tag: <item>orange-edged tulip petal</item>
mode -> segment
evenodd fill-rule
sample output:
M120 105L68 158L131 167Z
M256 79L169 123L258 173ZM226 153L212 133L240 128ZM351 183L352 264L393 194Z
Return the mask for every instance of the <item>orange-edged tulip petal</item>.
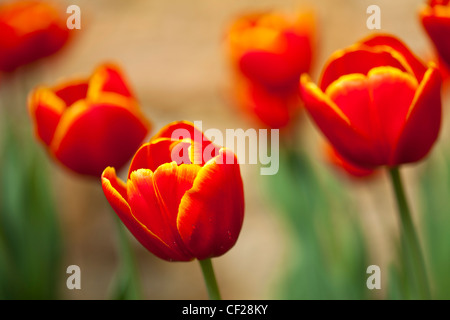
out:
M380 67L372 69L369 73L368 78L370 88L371 102L371 109L377 113L372 122L379 127L375 135L381 146L380 154L383 154L383 162L390 164L390 159L395 151L396 143L402 131L410 106L412 102L418 85L416 79L412 76L397 69L390 67Z
M180 260L186 260L185 255L178 255L170 247L154 234L149 229L133 216L133 214L127 200L127 187L121 180L117 178L114 168L109 167L104 170L101 178L103 191L108 201L121 220L139 242L146 248L160 258L166 260L171 260L175 257Z
M411 70L416 78L420 81L428 68L421 62L417 56L413 54L405 44L399 39L390 35L386 34L376 34L366 38L361 41L361 43L372 48L376 49L378 48L382 50L389 51L389 47L393 53L398 53L405 59L408 66Z
M309 113L317 125L340 154L349 159L355 159L355 163L365 163L367 167L380 165L382 158L377 151L377 145L372 141L371 137L358 130L344 112L324 93L313 83L312 83L307 75L301 77L300 88L300 93Z
M367 75L369 71L373 68L381 66L391 66L406 72L406 68L398 58L398 55L395 57L391 51L386 52L370 50L367 48L362 48L357 45L348 49L340 50L333 53L326 63L320 81L320 88L324 91L332 83L344 75L358 73Z
M38 88L35 92L35 94L29 97L29 111L35 125L34 127L37 137L45 143L43 144L50 145L61 117L65 109L65 105L63 101L54 94L51 90L44 88Z
M80 81L74 81L68 84L65 84L53 90L55 95L62 99L67 107L69 107L76 102L80 100L85 100L89 86L88 81L82 80Z
M367 77L363 74L357 73L356 74L344 75L327 87L325 93L348 119L354 129L370 139L373 140L376 135L376 129L372 124L372 118L379 116L374 114L372 109L368 110L359 106L364 105L370 105L371 101L370 91Z
M98 67L94 72L89 81L89 90L87 94L89 98L93 100L97 100L100 94L108 93L112 93L120 95L128 98L133 96L128 86L124 76L116 65L110 63L108 64L104 64Z
M282 33L283 39L283 48L280 49L281 52L274 52L259 50L250 50L242 55L239 61L239 66L243 74L252 81L272 87L282 87L289 86L298 81L300 74L309 71L312 57L312 52L310 40L306 35L298 35L289 31Z
M191 143L191 150L189 150L189 154L185 159L189 158L192 163L203 165L214 157L218 155L219 147L214 145L203 133L201 130L191 123L186 121L176 121L167 125L158 132L152 139L152 141L163 138L169 139L178 143L171 145L171 152L181 140L188 142L189 139ZM181 145L177 147L180 149ZM187 149L183 148L181 149L185 150ZM174 162L174 159L170 160Z
M222 255L236 243L243 222L244 212L244 203L243 188L239 166L234 154L225 149L221 149L218 157L212 159L201 168L194 182L192 189L188 190L181 200L177 222L177 226L181 236L187 247L199 260ZM229 164L223 160L230 157L235 158L234 164Z
M394 156L390 163L394 164L415 162L423 158L430 150L437 138L439 134L441 119L441 96L440 92L442 81L439 72L435 67L431 67L425 74L416 92L414 99L408 112L407 117L396 147Z
M87 106L84 102L80 101L63 114L50 147L56 157L69 168L81 174L100 176L106 166L122 167L138 147L148 132L148 125L141 116L135 114L123 106L102 104Z
M172 252L172 256L178 260L184 261L193 259L192 254L187 250L176 228L176 217L177 211L171 213L170 209L177 206L176 188L173 197L167 202L164 200L171 196L174 190L171 190L165 195L166 189L161 190L160 187L164 188L163 182L156 175L163 175L170 177L169 179L176 182L178 177L177 172L179 168L181 175L184 168L179 167L175 164L164 164L154 174L151 170L141 169L133 172L127 184L129 204L135 218L160 239L160 241L169 247ZM191 188L193 177L188 175L187 179L182 185L175 184L175 188L180 187ZM175 204L170 202L175 200Z

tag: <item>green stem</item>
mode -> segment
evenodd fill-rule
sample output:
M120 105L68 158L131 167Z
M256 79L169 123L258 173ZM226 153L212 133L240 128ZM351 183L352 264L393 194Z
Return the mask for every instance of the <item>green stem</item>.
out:
M416 286L418 289L418 297L425 299L430 299L430 290L423 256L418 237L412 220L411 213L405 194L398 167L389 168L389 171L396 197L401 224L401 228L402 232L401 237L404 251L403 256L405 260L404 263L407 281L409 281L409 286L414 285L414 282L417 281Z
M118 234L120 256L121 264L118 271L115 290L113 294L113 299L128 300L137 300L141 299L141 290L135 259L131 245L127 236L127 230L118 218L114 217L116 222Z
M211 259L206 259L202 260L199 260L200 265L203 273L203 275L207 289L210 300L221 300L221 297L217 283L212 264Z

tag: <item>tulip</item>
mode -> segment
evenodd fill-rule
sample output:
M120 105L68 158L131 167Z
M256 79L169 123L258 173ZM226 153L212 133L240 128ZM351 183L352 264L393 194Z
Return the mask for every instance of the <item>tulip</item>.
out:
M244 200L242 179L236 157L230 150L216 146L189 122L177 122L168 125L137 151L131 163L126 183L117 178L115 168L107 167L102 174L102 186L107 199L123 223L143 246L159 258L169 261L189 261L193 259L203 260L222 255L232 248L236 242L242 226L244 214ZM178 158L183 153L189 157ZM181 137L176 133L185 132Z
M440 56L445 63L450 67L450 36L449 38L450 30L450 0L429 0L427 4L420 11L420 17L422 24Z
M23 65L28 64L44 57L54 54L63 47L69 38L69 31L66 25L66 20L59 10L48 3L30 0L32 1L16 1L0 5L0 71L10 72Z
M427 155L438 137L441 119L441 79L438 69L431 63L427 68L400 40L389 35L376 35L363 40L349 48L335 52L327 62L322 73L319 87L312 82L308 75L302 75L300 83L300 94L311 117L339 154L356 165L365 168L374 168L380 166L396 167L401 164L419 161Z
M418 236L414 226L399 170L400 165L419 161L429 153L439 134L441 119L441 86L442 82L439 71L434 64L426 66L398 39L390 35L379 34L367 38L346 49L335 52L325 64L318 87L311 81L308 75L302 75L300 82L300 93L306 108L314 121L340 156L358 167L370 169L385 166L389 172L398 207L399 219L401 223L402 253L402 263L407 281L413 284L412 298L431 298L425 263Z
M314 39L314 22L312 13L301 13L293 19L280 13L268 12L246 15L238 18L230 27L227 34L230 61L233 67L235 78L234 82L238 99L238 104L255 115L263 125L273 128L282 128L287 126L298 113L301 103L298 96L297 84L301 74L310 70L312 57L312 50Z
M276 87L287 87L296 84L301 74L310 70L312 56L313 18L310 13L299 14L294 20L277 13L261 13L241 17L234 22L228 33L228 40L230 51L230 57L235 67L239 69L242 74L250 80L265 86Z
M29 97L29 111L34 124L36 136L43 143L50 154L66 167L80 174L99 177L107 166L113 166L119 169L126 164L138 148L150 130L150 124L139 109L137 102L129 88L119 68L113 65L106 64L97 68L89 79L68 81L52 88L41 86L32 91Z

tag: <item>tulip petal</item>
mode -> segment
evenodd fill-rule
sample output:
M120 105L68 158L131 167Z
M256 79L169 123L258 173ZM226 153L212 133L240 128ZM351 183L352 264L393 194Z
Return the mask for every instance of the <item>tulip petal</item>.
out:
M120 95L129 98L133 96L128 87L124 78L124 75L121 73L120 68L112 64L104 64L96 69L92 75L89 81L89 87L88 96L91 100L96 101L101 94L106 93L112 93Z
M178 233L176 224L180 202L182 197L188 190L192 188L195 179L201 167L194 164L183 164L179 166L174 162L161 165L155 172L153 179L154 180L155 192L158 198L159 204L162 209L161 211L166 215L173 233Z
M381 159L371 138L358 130L351 122L351 121L337 105L314 84L309 79L308 75L302 75L300 83L300 94L310 115L325 136L341 155L356 164L365 167L370 167L380 165Z
M54 88L54 92L59 98L63 100L67 107L69 107L76 102L80 100L85 99L87 94L88 88L88 83L85 81L74 81L69 84L65 84L60 88Z
M352 126L359 132L363 133L364 135L373 139L374 135L374 129L372 125L373 116L370 108L371 102L371 97L366 76L362 74L351 74L342 76L327 87L325 94L334 102L350 121Z
M372 98L372 111L373 122L378 129L375 132L377 139L381 144L380 154L384 157L384 163L389 163L396 146L397 141L406 120L407 114L412 102L418 85L416 79L411 75L391 67L379 67L371 70L368 75L368 81Z
M130 178L127 182L127 192L129 204L135 218L166 245L170 248L172 260L183 261L188 261L193 258L189 251L185 247L176 229L176 218L172 219L165 204L161 201L159 192L155 184L155 175L151 170L145 169L139 169L131 174Z
M179 209L177 225L180 234L184 242L191 252L200 260L221 255L228 251L236 242L242 226L244 214L244 206L243 185L237 160L232 152L225 149L221 149L218 157L212 159L199 171L192 188L182 197ZM223 159L229 157L233 159L234 164L227 164Z
M397 143L396 152L391 161L391 165L413 162L420 160L429 152L433 144L436 140L439 134L441 119L441 87L442 81L437 68L431 67L426 72L416 92L415 96L408 113L407 118Z
M142 145L135 154L131 162L128 175L128 179L133 171L140 169L149 169L155 172L160 165L174 161L179 165L183 162L176 161L181 159L190 160L185 163L191 163L189 155L189 149L192 145L191 142L185 141L175 141L165 138L161 138L154 140L153 138L151 142ZM187 155L181 154L186 150Z
M72 170L84 174L99 176L105 167L112 166L119 169L124 165L139 146L147 134L149 125L143 119L126 108L118 105L101 104L87 106L84 101L78 101L64 113L55 133L51 148L58 159Z
M376 34L365 39L360 42L370 47L376 48L379 47L383 50L387 50L390 48L397 52L401 54L406 61L411 70L415 76L420 82L424 74L427 69L425 65L418 59L404 43L397 38L391 35L383 34Z
M103 191L109 203L120 219L137 240L148 250L160 258L166 260L171 260L173 256L172 249L154 234L133 216L131 209L127 201L127 193L126 186L122 181L118 179L114 168L109 167L104 170L101 178Z
M34 126L36 134L47 146L51 143L57 126L65 108L65 103L50 90L46 88L38 88L30 94L28 105L29 105L29 112L34 122Z
M203 165L211 159L218 155L219 147L215 146L203 133L201 130L188 121L176 121L167 125L158 132L152 139L151 141L162 138L168 138L174 141L185 140L192 140L192 147L190 156L191 158L191 162L196 164Z
M249 79L270 87L282 87L289 86L298 81L301 73L309 71L312 54L311 44L308 36L295 34L294 32L286 31L281 34L284 41L280 41L280 47L276 52L261 50L249 50L242 55L239 61L239 66L243 74Z
M332 83L344 75L358 73L366 75L373 68L381 66L391 66L403 71L407 71L403 64L399 60L399 55L395 56L392 51L386 52L371 50L362 48L359 46L354 46L348 49L336 51L328 60L325 66L319 82L320 88L324 91Z

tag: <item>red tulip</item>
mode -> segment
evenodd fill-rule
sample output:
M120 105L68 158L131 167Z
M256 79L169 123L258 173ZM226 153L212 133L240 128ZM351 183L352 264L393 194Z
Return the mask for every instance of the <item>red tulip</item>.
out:
M107 199L124 224L142 245L159 258L170 261L188 261L196 258L200 260L220 256L232 248L236 242L242 226L244 214L244 202L243 187L239 165L233 152L216 146L211 142L196 128L189 122L176 122L165 127L148 143L143 145L136 153L131 163L126 184L116 177L115 168L109 167L102 173L102 186ZM183 162L177 157L184 153Z
M298 80L301 73L309 71L312 57L312 41L314 27L313 18L310 13L300 14L291 20L287 17L276 13L262 13L244 16L236 20L228 32L228 37L231 59L236 67L250 80L265 86L276 87L284 87L294 85Z
M450 66L450 0L430 0L427 5L423 7L420 12L420 17L422 24L433 43L438 53L448 66Z
M281 128L287 126L298 113L301 104L298 96L297 85L301 74L309 71L311 65L314 27L313 17L312 13L303 13L298 15L293 19L278 13L259 13L241 17L234 22L228 31L227 38L230 57L235 73L236 78L235 83L239 104L252 113L265 125L272 128Z
M59 10L48 3L30 0L32 1L17 1L0 5L0 71L10 72L14 70L18 67L55 53L62 48L69 38L69 31L66 25L66 18Z
M419 161L427 155L437 138L440 129L441 115L441 79L438 71L434 65L427 67L413 55L401 41L389 35L377 35L366 39L344 50L338 51L332 55L326 64L322 73L319 88L314 84L307 75L302 76L300 83L300 92L309 113L317 125L340 155L352 163L360 167L371 168L384 165L392 167L402 164Z
M119 168L126 164L140 145L150 129L150 124L139 110L138 105L118 67L111 65L101 65L88 80L77 80L65 82L54 88L38 87L29 96L29 110L35 126L35 131L38 138L47 148L48 152L64 165L77 173L99 177L107 166L113 166Z

